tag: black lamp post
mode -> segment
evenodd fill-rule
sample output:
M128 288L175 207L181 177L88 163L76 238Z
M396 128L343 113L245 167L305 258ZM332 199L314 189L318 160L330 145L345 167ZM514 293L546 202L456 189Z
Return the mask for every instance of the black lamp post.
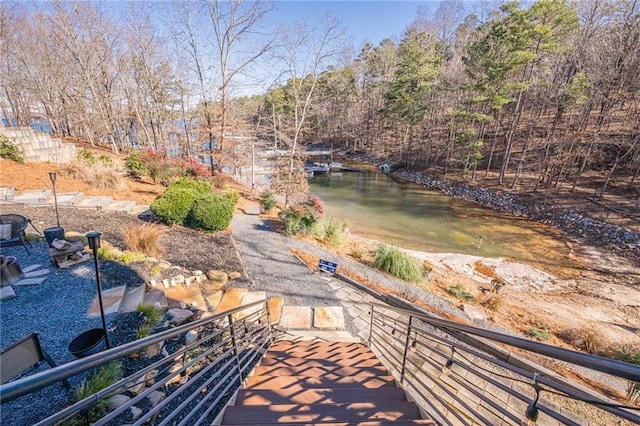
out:
M93 253L94 261L96 272L96 278L98 294L99 303L101 315L102 324L104 332L105 341L106 349L110 348L108 337L104 311L103 304L101 287L99 267L98 260L98 249L100 246L100 241L101 233L93 231L87 234L86 235L90 249L92 249Z
M58 209L57 198L55 182L56 184L56 173L54 172L49 172L49 176L52 183L54 195L54 201L57 224L57 227L60 227L59 217L58 213Z

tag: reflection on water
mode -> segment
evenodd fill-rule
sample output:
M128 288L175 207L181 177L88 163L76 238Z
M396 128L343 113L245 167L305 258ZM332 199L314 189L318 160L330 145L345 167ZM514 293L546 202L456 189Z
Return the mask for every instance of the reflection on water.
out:
M415 184L397 182L383 174L375 172L318 175L310 180L311 191L322 199L326 213L336 218L346 219L352 232L392 244L412 249L430 252L447 252L469 254L490 257L508 257L534 264L548 270L554 270L559 266L568 266L573 263L569 257L569 250L558 233L548 227L491 210L429 190Z

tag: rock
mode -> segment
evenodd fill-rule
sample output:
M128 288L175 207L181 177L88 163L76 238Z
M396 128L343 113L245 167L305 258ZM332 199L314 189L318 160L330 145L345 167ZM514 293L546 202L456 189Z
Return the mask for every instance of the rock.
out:
M157 391L152 391L147 397L153 409L153 407L155 407L166 398L166 396L163 392Z
M145 356L149 358L154 357L160 354L164 346L164 341L162 341L149 346L145 349Z
M185 335L185 343L186 345L190 345L196 342L198 335L197 331L193 330L189 330Z
M228 280L228 276L225 272L218 270L209 270L206 274L207 278L214 284L218 286L218 289L225 285L226 284Z
M132 399L128 396L120 394L114 395L107 399L107 407L108 411L112 411L115 410L130 401Z
M231 280L234 280L239 278L243 275L241 273L237 272L232 272L228 274L228 278Z
M135 406L131 406L130 409L132 420L135 421L141 417L144 412L143 411L143 410Z
M185 323L194 316L192 310L186 309L175 308L168 311L167 314L171 325L180 325Z
M16 295L12 287L10 286L5 286L0 288L0 300L8 300L12 299L16 297Z
M159 370L155 369L146 373L145 377L144 375L146 385L149 386L153 385L155 382L155 377L159 374ZM164 351L164 346L163 349Z
M143 378L139 378L137 382L128 382L125 386L129 392L136 396L141 394L144 390L146 387L146 381L143 376Z
M469 316L471 320L476 321L483 321L487 319L487 317L484 311L474 306L467 304L463 304L463 311Z

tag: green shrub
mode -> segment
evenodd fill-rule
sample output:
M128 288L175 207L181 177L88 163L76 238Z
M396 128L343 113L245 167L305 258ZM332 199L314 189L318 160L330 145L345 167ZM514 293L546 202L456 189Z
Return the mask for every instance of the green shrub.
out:
M271 191L266 191L261 194L260 199L260 204L263 211L268 214L277 204L277 200L275 194Z
M456 285L449 287L447 291L451 294L465 301L469 301L474 299L474 296L470 293L463 287L460 284L456 284Z
M321 221L315 228L314 233L316 237L332 247L338 247L342 245L344 240L344 236L346 233L347 226L346 222L338 220L332 217L331 217L326 220Z
M107 167L114 167L114 163L113 159L109 156L105 154L102 154L98 156L97 161L103 165Z
M306 234L313 230L322 215L322 207L319 198L315 196L311 196L304 201L296 205L285 210L282 217L284 224L284 234L288 236Z
M631 364L640 365L640 350L637 346L629 345L622 345L618 350L616 355L617 359Z
M132 251L124 251L118 258L120 261L127 265L132 263L144 261L146 257L147 256L143 253Z
M141 156L139 152L133 151L126 156L124 160L125 169L135 176L149 175L149 170L143 161Z
M13 140L4 135L0 135L0 157L9 160L19 163L24 163L24 158L21 149L13 141Z
M86 149L82 148L76 152L76 158L82 162L88 165L94 165L96 162L96 158L92 152Z
M388 273L404 280L415 283L420 282L425 279L425 273L423 268L419 261L396 248L388 245L379 245L375 251L374 256L375 256L374 265L377 269Z
M548 331L549 327L548 325L542 322L535 322L527 331L528 335L533 338L540 341L544 341L548 340L550 336Z
M226 229L232 221L234 206L233 200L221 195L212 193L208 193L200 196L195 201L187 219L188 226L197 229L208 232L214 232Z
M235 189L229 189L225 191L224 195L232 202L234 207L236 206L239 201L241 197L241 195L239 191Z
M210 192L211 186L208 182L197 180L188 177L184 177L177 180L169 186L171 188L193 189L198 195Z
M195 201L199 194L193 189L189 189L170 186L163 194L151 204L150 209L162 223L169 224L176 224L183 225Z

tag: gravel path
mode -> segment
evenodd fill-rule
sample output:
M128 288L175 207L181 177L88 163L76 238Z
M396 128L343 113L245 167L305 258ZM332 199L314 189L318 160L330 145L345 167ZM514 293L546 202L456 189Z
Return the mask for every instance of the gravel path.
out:
M235 214L232 222L233 236L239 253L245 263L246 272L251 279L250 288L255 291L265 291L267 297L284 296L284 305L317 307L321 306L340 306L342 302L328 283L332 278L325 274L312 272L292 254L291 249L297 249L336 263L370 279L390 289L397 290L445 311L455 312L460 315L459 311L453 309L450 304L436 296L356 262L295 238L287 238L273 230L269 225L269 221L256 215L240 214ZM344 310L346 330L355 336L358 331L353 324L353 318Z

